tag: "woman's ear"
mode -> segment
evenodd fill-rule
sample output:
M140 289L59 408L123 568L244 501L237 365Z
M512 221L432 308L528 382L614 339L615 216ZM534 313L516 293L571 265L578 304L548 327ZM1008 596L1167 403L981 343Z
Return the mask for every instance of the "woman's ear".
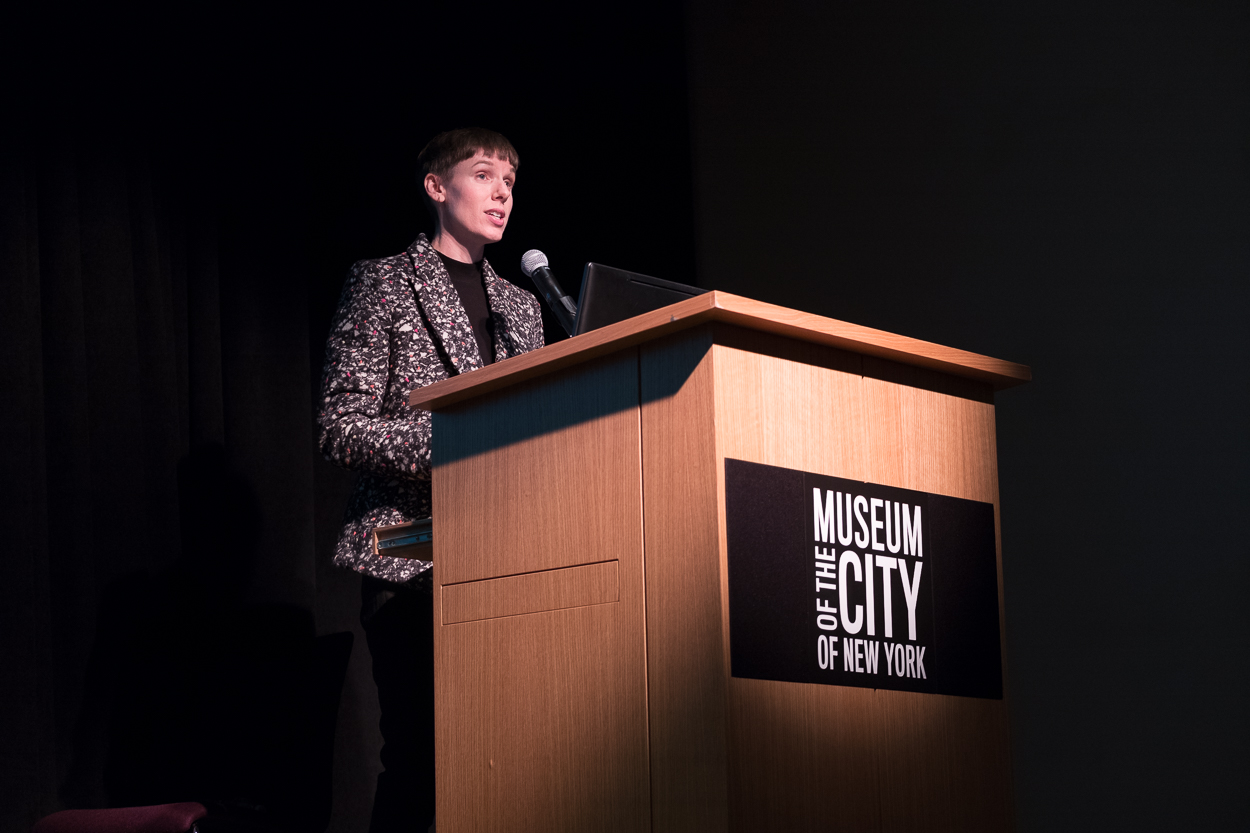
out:
M446 201L446 192L438 176L433 173L427 173L424 179L423 184L426 193L434 203L440 203Z

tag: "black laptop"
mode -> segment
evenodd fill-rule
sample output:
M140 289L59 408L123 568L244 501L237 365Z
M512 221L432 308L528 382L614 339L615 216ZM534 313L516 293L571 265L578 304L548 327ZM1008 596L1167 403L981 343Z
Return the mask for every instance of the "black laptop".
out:
M575 336L706 293L706 290L606 266L592 262L586 264L579 296Z

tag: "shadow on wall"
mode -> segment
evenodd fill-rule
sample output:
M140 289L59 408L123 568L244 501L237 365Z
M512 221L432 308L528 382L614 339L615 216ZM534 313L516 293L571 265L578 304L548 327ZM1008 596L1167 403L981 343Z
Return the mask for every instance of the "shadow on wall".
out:
M352 639L350 632L316 638L312 613L292 606L250 603L249 593L262 521L257 500L243 478L229 467L224 449L216 443L197 446L178 466L182 558L169 570L136 572L115 579L103 598L85 686L84 705L75 731L72 766L61 793L66 807L116 807L198 800L210 807L210 816L282 829L323 830L329 820L335 718Z

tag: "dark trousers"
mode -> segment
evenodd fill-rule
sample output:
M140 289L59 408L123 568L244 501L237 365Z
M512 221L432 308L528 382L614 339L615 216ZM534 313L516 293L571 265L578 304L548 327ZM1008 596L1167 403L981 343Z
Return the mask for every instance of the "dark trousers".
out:
M362 620L372 658L372 673L378 689L381 711L380 727L384 742L380 757L384 768L378 779L369 833L423 833L433 821L435 806L435 771L432 595L427 591L400 588L365 576L362 587Z

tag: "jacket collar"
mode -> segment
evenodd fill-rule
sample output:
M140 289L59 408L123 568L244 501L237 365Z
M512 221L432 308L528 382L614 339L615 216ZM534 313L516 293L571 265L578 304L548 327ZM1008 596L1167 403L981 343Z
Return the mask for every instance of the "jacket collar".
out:
M418 301L431 327L431 336L451 362L458 375L483 366L471 323L442 261L425 236L421 234L407 249L414 271L413 287ZM485 292L494 327L494 357L497 361L519 353L509 307L504 301L504 283L484 259L482 265Z

